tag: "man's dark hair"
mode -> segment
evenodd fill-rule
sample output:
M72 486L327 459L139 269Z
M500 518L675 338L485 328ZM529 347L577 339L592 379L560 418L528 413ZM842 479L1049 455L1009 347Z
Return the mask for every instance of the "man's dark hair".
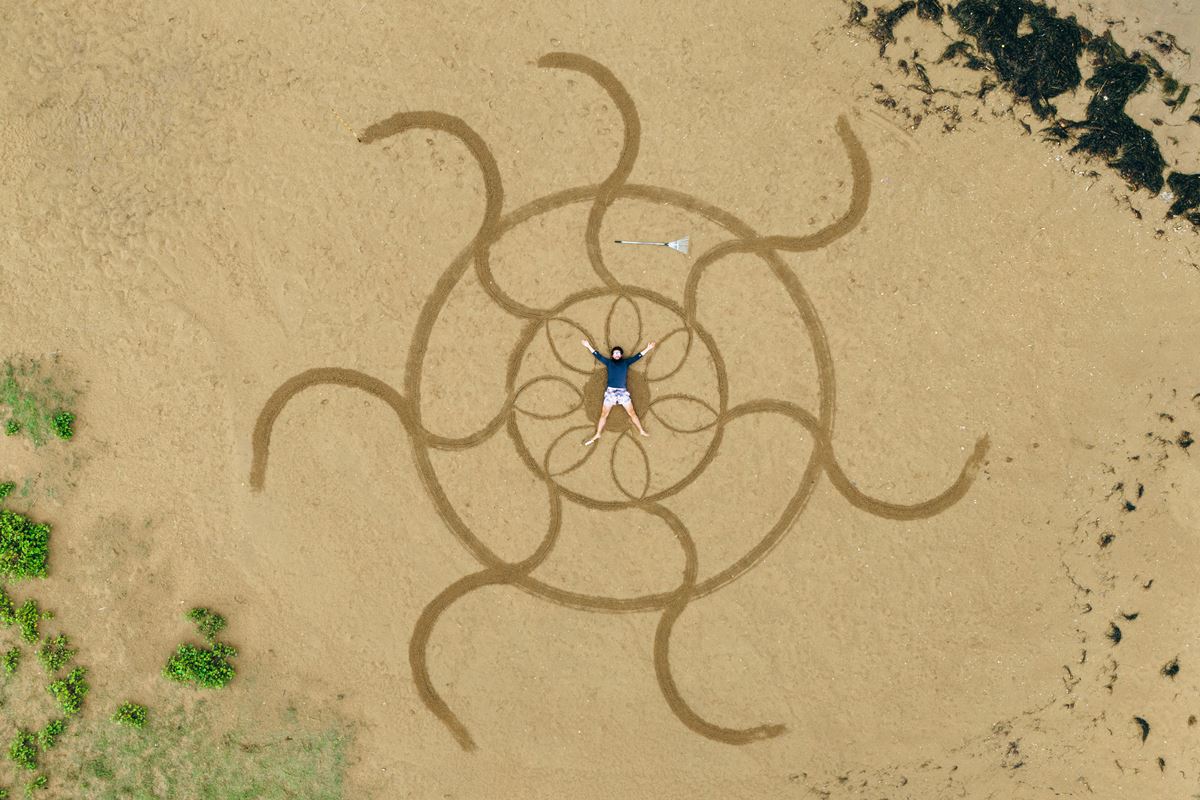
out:
M613 346L610 351L610 357L615 356L615 352L618 351L622 352L622 355L624 355L624 348L617 346Z

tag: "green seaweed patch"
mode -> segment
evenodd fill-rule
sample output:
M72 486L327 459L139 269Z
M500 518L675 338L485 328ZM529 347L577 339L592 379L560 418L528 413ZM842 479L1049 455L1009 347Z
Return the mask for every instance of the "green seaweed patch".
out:
M198 631L205 640L211 643L215 641L218 634L227 627L227 622L223 616L206 608L198 607L187 612L186 618L195 623Z
M18 579L46 576L46 562L49 552L50 525L43 523L35 523L22 515L6 509L0 509L0 578Z
M237 650L231 646L220 642L214 642L210 648L204 648L189 644L181 644L170 658L164 669L164 676L173 681L208 688L223 688L235 677L235 670L229 659L237 656Z
M7 675L11 675L15 673L19 667L21 656L21 650L17 647L12 647L4 653L2 661L4 671Z
M0 500L4 500L16 487L15 482L8 482L0 483Z
M39 359L8 359L3 363L3 376L0 380L0 405L8 406L9 418L5 421L6 434L24 433L39 448L53 435L63 439L70 439L74 434L75 415L70 410L77 392L69 395L58 387L53 377L45 376L42 363Z
M18 730L10 744L9 753L9 758L19 766L31 771L36 770L37 766L38 754L34 734L24 730Z
M29 782L26 787L25 793L27 797L31 797L34 792L46 789L48 785L48 778L44 775L40 775Z
M86 669L82 667L75 667L65 678L52 682L47 689L54 697L65 715L71 716L79 712L90 687L86 681Z
M117 723L138 729L144 728L147 722L148 716L148 711L146 707L132 702L123 702L113 715L112 720Z

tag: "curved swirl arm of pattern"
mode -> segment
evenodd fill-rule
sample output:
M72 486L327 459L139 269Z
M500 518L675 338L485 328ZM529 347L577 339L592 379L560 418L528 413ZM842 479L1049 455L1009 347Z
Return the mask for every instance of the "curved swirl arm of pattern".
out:
M964 496L972 484L990 445L990 439L986 434L977 440L972 453L965 462L957 479L941 493L927 500L911 504L898 504L871 497L854 486L836 459L830 437L817 418L806 410L791 402L775 400L759 400L742 404L728 411L728 419L752 413L778 413L797 421L814 436L819 453L818 460L834 486L852 505L876 516L899 520L911 520L931 517L953 505Z
M656 628L653 659L657 681L665 699L673 713L691 730L709 739L730 744L742 744L779 735L787 729L782 724L771 724L742 729L737 729L720 726L703 719L684 699L674 679L670 663L670 638L675 623L694 596L698 573L698 557L694 540L680 519L662 505L651 504L645 510L660 517L667 523L678 540L685 557L684 575L679 587L671 596Z
M358 389L382 400L395 412L409 436L423 437L431 448L449 450L460 450L480 444L500 429L510 414L514 400L528 384L524 385L509 395L499 413L481 429L464 437L449 437L433 434L423 428L416 419L406 398L385 382L356 370L341 368L313 368L296 375L284 383L269 397L259 414L252 436L252 463L250 475L250 485L253 490L260 491L264 488L272 434L275 421L292 397L305 389L319 385L332 385Z
M622 149L616 165L610 174L600 185L590 210L585 232L585 245L592 268L604 283L610 287L619 289L622 285L611 273L604 263L599 242L599 236L604 216L632 172L639 151L641 134L640 121L634 101L625 88L610 70L593 60L578 54L557 52L544 55L537 61L538 67L570 70L582 73L593 79L610 97L622 118L624 129Z
M418 693L425 705L450 731L462 748L469 751L477 749L474 741L466 727L436 690L428 673L427 654L428 644L438 618L456 602L477 589L497 585L511 585L542 563L550 554L561 530L562 514L561 496L550 481L546 481L551 503L551 513L547 532L532 555L519 562L503 563L466 576L453 583L428 603L415 624L409 647L410 666Z
M708 266L729 255L740 253L764 253L774 250L789 252L807 252L829 245L855 228L865 215L869 203L871 187L871 171L865 150L843 115L836 122L836 130L847 152L851 166L852 184L850 203L846 212L834 222L811 234L803 236L787 236L777 235L735 239L717 245L696 259L690 270L685 283L684 300L685 318L690 321L695 318L697 290L701 275ZM797 280L790 271L779 277L784 280Z
M404 132L417 129L435 130L448 134L460 140L473 156L481 172L486 197L484 218L468 249L473 252L476 274L483 288L496 303L513 315L526 318L542 316L544 312L519 302L501 289L491 272L490 261L490 247L502 235L501 223L504 195L501 175L494 157L484 140L460 118L439 112L422 111L418 112L400 112L367 128L358 138L361 143L368 144Z

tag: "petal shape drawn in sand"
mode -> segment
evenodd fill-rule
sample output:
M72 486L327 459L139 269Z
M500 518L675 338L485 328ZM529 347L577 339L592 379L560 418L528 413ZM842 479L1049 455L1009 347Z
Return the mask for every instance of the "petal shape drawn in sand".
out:
M649 410L664 427L676 433L699 433L712 427L717 422L718 412L708 403L691 395L677 394L670 394L656 398L651 404Z
M650 487L650 466L648 454L636 435L626 430L617 440L613 447L611 459L612 477L618 489L630 499L637 500L645 497Z
M570 427L557 437L547 448L543 461L543 468L549 476L556 477L567 474L581 467L598 449L597 444L582 447L583 443L595 429L591 424Z
M572 371L587 375L600 366L589 352L583 348L581 342L586 339L594 348L603 352L603 344L598 342L576 322L564 317L554 317L546 321L545 329L548 342L556 358L563 366Z
M580 388L565 378L555 375L545 375L530 380L517 390L514 400L514 407L519 411L533 418L544 420L560 419L568 416L582 407L584 398Z
M606 344L609 349L616 346L624 347L626 355L631 355L639 350L642 336L642 320L641 311L637 303L629 295L621 294L615 298L606 318L605 327Z
M664 380L676 374L684 365L693 343L693 335L690 328L680 327L671 331L658 341L655 348L646 358L645 374L648 381Z

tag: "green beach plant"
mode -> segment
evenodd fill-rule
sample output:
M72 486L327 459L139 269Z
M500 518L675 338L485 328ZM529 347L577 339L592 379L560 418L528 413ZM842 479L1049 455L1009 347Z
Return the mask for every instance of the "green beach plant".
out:
M5 499L16 487L15 482L8 482L0 483L0 500Z
M53 673L61 669L73 658L77 651L71 647L69 641L66 636L61 634L54 637L46 637L38 651L38 657L47 671Z
M198 631L203 638L210 643L215 642L217 635L226 627L227 622L223 616L205 608L197 607L188 612L186 617L195 623Z
M86 671L85 667L76 666L65 678L52 682L47 689L55 698L66 715L70 716L78 713L83 704L83 700L90 688L85 679Z
M60 439L68 440L72 438L74 434L74 428L75 414L65 411L59 411L52 416L52 424L54 432Z
M37 752L34 735L24 730L18 730L10 745L9 756L17 765L31 771L37 769Z
M12 601L2 585L0 585L0 624L4 627L10 627L17 621L15 608Z
M147 721L148 716L148 712L147 708L138 704L130 702L124 702L117 710L111 719L117 723L140 729L144 727Z
M21 631L22 638L29 643L36 643L39 638L39 622L42 616L36 601L30 598L15 611L15 619Z
M42 374L42 362L36 359L20 359L19 363L11 358L4 362L3 375L0 379L0 404L8 407L10 413L4 429L9 436L24 432L37 447L41 447L52 434L68 440L73 434L74 415L68 409L74 398L69 397L56 387L53 378Z
M13 647L6 651L3 657L3 668L6 674L11 675L15 673L19 666L21 655L21 650L17 647Z
M61 719L57 719L49 721L46 726L37 733L38 744L41 750L46 751L54 748L57 743L58 739L65 730L65 721Z
M46 576L46 562L49 552L49 537L51 529L48 524L33 522L21 514L5 509L0 509L0 578L18 579Z
M188 644L181 644L170 658L164 669L164 675L171 680L180 683L188 683L207 688L223 688L235 677L235 669L227 659L237 656L237 650L229 645L214 641L211 647L207 649Z
M32 780L26 787L25 793L27 797L32 797L34 791L47 789L48 779L46 775L40 775Z

